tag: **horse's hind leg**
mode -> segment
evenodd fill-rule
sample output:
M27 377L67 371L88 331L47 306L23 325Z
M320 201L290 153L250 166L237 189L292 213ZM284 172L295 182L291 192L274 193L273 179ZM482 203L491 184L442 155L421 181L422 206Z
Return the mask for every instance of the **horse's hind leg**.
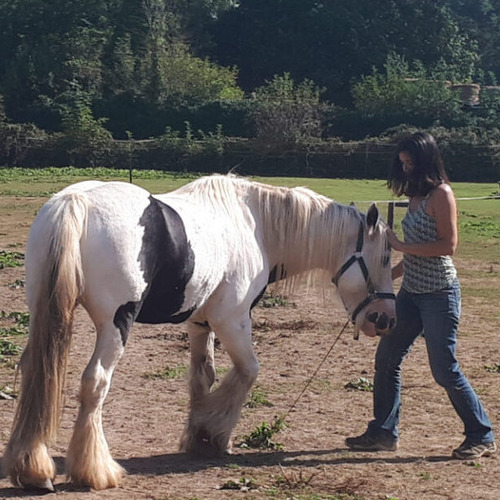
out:
M181 450L203 455L220 455L228 450L231 433L239 418L241 410L249 390L257 377L259 367L257 359L253 351L251 336L251 321L248 316L236 321L222 325L213 325L216 332L232 360L234 366L226 375L217 389L211 393L191 400L190 416L181 441Z
M66 464L68 477L74 484L92 487L96 489L103 489L117 486L124 474L124 469L112 459L102 428L102 409L104 401L109 389L113 372L124 350L122 338L120 330L109 320L104 326L99 326L96 321L97 333L97 339L94 352L82 376L80 396L80 407L73 434L68 450Z

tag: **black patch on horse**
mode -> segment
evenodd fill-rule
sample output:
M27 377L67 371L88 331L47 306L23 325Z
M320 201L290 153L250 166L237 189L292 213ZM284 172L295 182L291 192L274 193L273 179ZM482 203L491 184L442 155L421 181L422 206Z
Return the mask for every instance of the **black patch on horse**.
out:
M123 346L125 346L128 339L129 332L132 324L134 321L141 306L141 302L128 302L118 308L115 314L113 321L115 325L120 331Z
M142 258L141 266L148 286L142 300L142 305L135 321L143 323L155 324L162 323L180 323L186 320L196 308L194 307L186 311L180 311L185 297L185 288L192 276L194 268L194 253L188 241L183 221L176 211L164 203L150 196L150 204L145 210L139 222L145 229L143 237L141 252Z
M252 310L258 303L264 295L267 288L267 286L265 286L253 301L251 305L250 310Z
M279 274L278 271L278 267L276 264L269 273L268 281L268 285L274 283L278 281L286 278L286 271L283 264L281 264ZM267 288L267 284L257 296L253 301L250 308L252 310L258 303L264 295Z

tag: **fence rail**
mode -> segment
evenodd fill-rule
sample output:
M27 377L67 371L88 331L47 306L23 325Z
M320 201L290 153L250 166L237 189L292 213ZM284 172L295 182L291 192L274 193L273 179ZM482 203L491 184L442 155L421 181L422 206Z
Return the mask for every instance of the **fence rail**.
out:
M388 203L387 223L392 230L394 221L395 208L407 208L409 204L408 200L395 201L391 200L381 200L376 203ZM485 200L492 199L500 199L500 194L496 196L474 197L467 197L457 198L457 201Z

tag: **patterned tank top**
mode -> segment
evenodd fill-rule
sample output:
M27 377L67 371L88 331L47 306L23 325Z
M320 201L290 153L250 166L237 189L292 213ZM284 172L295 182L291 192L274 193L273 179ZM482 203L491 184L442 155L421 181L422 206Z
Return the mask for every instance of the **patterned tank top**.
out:
M426 257L415 256L405 253L403 257L404 263L404 273L402 286L407 291L411 293L428 293L438 291L448 286L453 282L457 275L456 269L450 256ZM429 196L428 194L414 213L410 212L409 206L402 223L405 243L423 243L436 241L437 237L437 228L435 219L425 212Z

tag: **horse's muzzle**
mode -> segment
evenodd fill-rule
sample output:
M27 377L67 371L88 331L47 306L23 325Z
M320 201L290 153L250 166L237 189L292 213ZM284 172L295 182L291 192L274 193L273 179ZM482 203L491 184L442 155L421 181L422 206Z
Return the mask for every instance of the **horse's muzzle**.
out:
M380 314L377 312L372 312L367 318L369 322L374 323L376 331L379 336L387 334L396 324L396 318L391 318L384 312Z

